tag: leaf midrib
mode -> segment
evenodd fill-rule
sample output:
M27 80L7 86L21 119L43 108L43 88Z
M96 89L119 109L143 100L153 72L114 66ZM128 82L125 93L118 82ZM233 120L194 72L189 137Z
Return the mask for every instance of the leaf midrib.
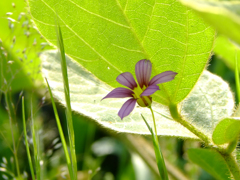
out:
M113 68L119 72L121 72L121 70L120 70L112 64L99 53L89 44L81 37L72 29L66 24L60 16L57 17L65 24L65 25L70 31L76 35L76 37L77 37L83 42L91 49L101 58L107 63L113 67ZM54 14L56 14L54 10L43 0L41 0L50 10L54 12ZM66 54L68 54L67 52Z
M136 31L135 33L134 29L131 24L129 20L129 18L127 18L127 16L125 12L127 5L124 7L124 11L121 6L122 5L120 5L118 0L115 0L119 8L122 12L125 18L125 19L129 26L132 32L132 33L139 44L142 50L142 52L148 60L150 57L147 52L146 52L142 42L143 42L144 38L145 39L147 32L148 32L151 21L152 15L153 15L153 11L152 9L151 15L150 22L149 20L148 27L145 34L144 33L143 39L141 42L139 38L139 36L138 38ZM157 94L153 94L164 101L162 102L167 101L168 101L168 99L161 96ZM154 5L153 6L153 10L154 8L154 7L156 3L156 1ZM168 95L168 94L165 90L167 97Z
M176 90L172 99L173 103L174 102L174 98L175 100L179 89L182 82L183 76L184 71L187 57L188 46L189 36L189 31L188 27L189 29L189 23L188 25L189 19L189 14L188 14L190 10L186 7L186 18L187 16L186 25L186 38L185 49L183 62L182 65L183 63L183 68L181 68L182 70L180 74L179 72L180 77L176 87Z
M197 156L200 162L201 161L204 165L204 166L209 168L210 170L211 168L211 172L214 172L215 177L219 177L217 178L222 179L221 176L220 177L218 173L216 173L215 169L211 167L212 166L208 164L210 163L208 163L204 160L203 160L200 158L202 157L197 155L199 154L195 153L195 156Z
M141 51L148 60L150 57L146 51L142 43L138 37L136 32L135 32L133 27L132 27L130 22L126 15L125 10L123 10L118 0L115 0L117 4L117 5L122 12L126 21L128 25L129 26L126 26L116 22L104 17L89 11L88 10L83 8L70 0L67 0L83 10L84 11L91 14L103 19L104 19L109 22L111 22L120 26L122 26L126 28L129 28L132 33L137 41L141 48ZM59 15L58 17L69 30L78 38L84 43L93 51L103 60L111 66L120 73L122 73L122 71L115 66L110 62L103 56L93 47L86 41L80 36L70 27L67 24ZM163 100L161 101L163 102L169 102L170 98L169 99L170 95L166 90L166 87L163 83L162 86L165 91L164 91L167 98L163 98L165 97L158 95L160 94L156 94L154 95ZM182 79L183 73L182 72L181 74L181 78L179 78L175 92L174 97L173 95L172 101L174 101L174 100L177 95L179 87L182 81ZM184 61L182 71L183 72L184 72L185 63L186 59L186 53L188 49L188 46L186 42L186 47L184 57ZM41 0L55 15L56 13L44 0ZM151 18L150 20L146 32L144 35L143 39L145 38L149 28L151 22ZM188 43L188 34L187 34L186 40ZM152 18L153 11L152 9L151 16ZM188 25L187 26L187 31L188 33ZM188 24L188 20L187 19L187 24ZM153 9L155 5L156 4L154 4Z

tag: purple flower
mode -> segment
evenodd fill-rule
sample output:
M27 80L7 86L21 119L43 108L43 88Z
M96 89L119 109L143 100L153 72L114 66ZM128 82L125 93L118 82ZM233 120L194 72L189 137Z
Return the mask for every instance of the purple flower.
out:
M139 106L144 107L150 107L152 102L152 97L150 96L158 90L160 90L159 86L156 84L158 84L166 82L173 80L177 73L172 71L166 71L155 76L150 80L152 68L152 66L151 61L143 59L145 60L141 60L136 64L135 68L135 72L138 84L136 82L132 74L128 72L123 73L118 76L116 80L121 84L129 88L129 89L121 87L117 88L113 90L105 96L102 100L108 98L119 98L132 97L126 101L121 108L118 113L119 117L122 119L130 114L134 108L136 103L137 102Z

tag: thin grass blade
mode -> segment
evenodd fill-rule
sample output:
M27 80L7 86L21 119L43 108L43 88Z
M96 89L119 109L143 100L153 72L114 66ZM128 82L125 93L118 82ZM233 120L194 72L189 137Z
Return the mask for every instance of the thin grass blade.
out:
M73 173L74 177L73 179L76 180L77 178L77 165L75 149L75 141L73 124L72 119L72 112L71 105L70 94L67 69L66 61L65 52L62 34L61 32L61 28L59 24L58 17L57 19L57 23L56 27L58 46L59 49L61 54L61 65L63 81L65 97L66 105L67 123L68 132L69 136L70 152Z
M28 141L27 138L27 134L26 125L25 120L26 122L25 117L25 108L24 101L24 97L22 97L22 113L23 125L25 140L26 149L29 163L31 173L32 179L35 179L35 177L33 165L30 152L29 147Z
M166 167L163 157L162 153L160 149L158 141L155 137L155 135L152 129L148 123L147 121L141 113L141 115L142 117L150 132L151 132L153 144L155 153L156 159L157 164L160 175L161 180L168 180L168 176Z
M238 104L240 101L240 87L239 78L238 65L237 52L234 54L236 54L235 57L235 75L236 89L237 94Z
M18 178L19 176L20 178L20 172L18 159L17 154L17 147L16 147L14 135L13 130L13 114L11 105L10 92L11 91L7 91L3 94L5 94L5 99L8 111L9 121L11 132L13 147L13 152L12 152L14 156L15 164Z
M48 82L46 78L45 78L48 88L50 95L53 108L58 128L60 137L62 142L63 147L66 159L69 172L70 176L70 179L73 179L73 174L71 162L69 154L67 147L66 141L64 135L60 121L57 110L54 100L51 90L51 89Z
M149 130L150 131L152 136L154 136L154 134L151 127L150 126L143 115L141 114L142 117Z
M39 141L38 136L37 136L35 131L36 129L33 116L33 107L32 98L31 100L31 119L32 127L31 129L32 133L33 147L34 157L36 170L36 174L37 180L41 180L41 172L40 157L39 145Z

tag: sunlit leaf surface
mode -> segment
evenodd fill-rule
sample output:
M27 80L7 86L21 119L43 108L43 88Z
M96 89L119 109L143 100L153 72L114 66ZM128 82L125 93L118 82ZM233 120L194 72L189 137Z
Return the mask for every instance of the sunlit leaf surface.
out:
M56 33L55 29L56 19L55 11L57 12L63 35L66 53L101 80L113 87L119 86L114 79L121 73L128 71L134 74L134 67L137 61L144 59L150 59L153 64L153 75L164 71L171 70L178 73L176 79L161 86L162 91L157 92L154 99L161 104L169 105L169 102L177 103L183 100L188 94L196 83L208 60L213 46L214 31L199 18L190 10L174 0L160 1L102 1L88 1L66 0L62 1L52 0L29 0L30 11L36 26L45 38L52 44L56 45Z
M46 45L46 41L41 37L37 30L33 28L32 23L30 20L30 16L27 12L26 7L26 3L21 0L16 0L12 1L0 1L0 22L1 26L0 31L0 45L1 49L0 62L0 69L3 73L4 78L0 78L1 90L11 87L12 92L22 90L25 88L32 88L34 83L36 86L36 81L42 81L40 71L40 61L38 57L38 53L43 50Z
M106 127L119 132L125 132L141 134L149 134L149 131L140 115L141 112L152 127L152 119L150 111L148 108L144 108L136 107L130 115L122 120L118 116L117 114L120 108L127 99L106 99L102 101L101 100L106 94L112 90L112 87L104 83L78 64L67 57L67 61L72 108L75 111L89 118ZM233 105L233 98L228 86L222 79L206 71L202 76L193 90L185 100L182 105L182 113L193 121L195 125L205 131L210 132L212 127L211 125L221 117L226 118L232 113ZM54 95L63 105L65 103L62 79L60 62L60 58L56 53L56 51L46 51L40 56L43 62L42 69L44 76L46 76L52 89ZM160 115L158 113L160 113L166 116L170 117L167 107L155 102L153 104L153 108L157 113L155 113L157 121L157 126L159 135L174 136L185 138L197 138L186 129L174 121ZM213 88L212 97L207 94L211 88ZM208 105L203 98L209 98ZM206 115L202 115L201 110L206 111ZM218 91L215 91L215 86L219 86ZM192 116L187 114L193 110ZM218 93L222 96L221 97L217 95ZM199 99L197 95L201 95Z
M180 0L183 4L193 9L202 17L215 28L221 33L229 37L236 42L240 44L240 36L239 32L240 28L240 3L239 1L235 1L223 0L219 1L199 0Z

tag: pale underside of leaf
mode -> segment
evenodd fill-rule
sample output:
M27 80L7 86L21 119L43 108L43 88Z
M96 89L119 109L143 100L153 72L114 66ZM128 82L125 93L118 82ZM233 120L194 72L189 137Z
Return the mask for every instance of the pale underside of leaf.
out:
M123 132L141 134L150 134L143 120L140 115L141 112L147 120L151 127L153 127L152 122L152 117L149 109L147 108L136 107L130 115L122 120L121 121L117 114L122 105L127 99L106 99L102 101L100 100L113 89L105 83L96 78L95 76L78 64L67 57L67 61L72 109L77 112L92 119L103 126L119 132ZM63 86L62 81L61 68L58 55L57 55L56 51L46 51L40 55L43 62L42 69L43 74L48 80L53 93L60 103L65 104ZM157 122L158 135L171 136L175 136L183 138L192 138L196 139L198 138L185 128L176 122L158 114L160 113L168 117L171 117L167 107L156 102L153 103L153 108L157 113L155 113ZM199 102L198 98L194 98L199 93L195 92L195 88L198 91L203 84L211 84L213 80L215 84L227 84L221 79L211 73L205 72L199 82L186 100L184 101L187 106L190 102L194 105L198 104L197 108L204 110L208 113L209 112L205 104ZM220 89L220 94L225 97L219 101L227 101L224 98L230 98L229 92L224 87L220 86L228 95L227 97ZM221 109L232 108L231 103L226 104L218 107ZM200 122L202 120L194 116L190 118L196 118L196 126L203 126ZM222 114L222 116L228 116L232 110L227 110L227 113ZM210 126L204 127L206 131L211 131ZM188 112L189 108L186 106L184 113ZM214 116L214 120L216 120L218 116ZM192 93L193 95L193 99L190 98ZM215 104L220 103L216 101ZM207 85L206 88L210 88Z
M231 92L229 85L225 82L219 77L210 73L211 72L204 71L204 72L197 84L189 95L181 104L181 113L185 118L189 120L189 122L198 127L203 131L210 137L214 129L218 122L225 118L229 117L233 114L234 106L234 98Z
M174 81L168 82L159 87L163 90L155 93L155 100L160 103L167 105L171 102L178 103L186 97L196 83L206 64L210 56L213 45L214 31L199 18L190 10L182 5L176 0L160 1L108 1L108 3L101 1L86 1L66 0L62 1L48 0L29 0L29 7L36 26L44 37L52 44L56 44L55 28L55 11L57 12L62 29L66 53L75 60L92 73L99 79L113 87L119 86L114 79L122 72L130 72L134 75L134 67L137 61L144 59L150 59L153 64L153 75L170 70L178 73Z
M148 108L144 108L136 107L131 115L121 120L117 114L119 110L122 105L127 99L108 99L101 101L101 100L106 94L112 90L112 88L96 78L96 77L82 67L76 63L72 61L67 57L67 61L69 82L71 98L71 105L73 110L96 121L103 126L109 128L118 132L124 132L142 134L150 134L150 133L140 115L141 112L145 116L151 126L152 124L152 119L150 110ZM42 69L43 74L47 78L51 88L54 95L61 103L65 105L63 86L62 81L61 68L58 55L57 56L56 51L46 51L40 55L43 62ZM177 136L185 138L196 138L193 134L180 125L173 121L156 114L157 124L158 131L159 135L173 136ZM158 103L154 103L153 109L170 117L169 110L168 112L167 107Z

